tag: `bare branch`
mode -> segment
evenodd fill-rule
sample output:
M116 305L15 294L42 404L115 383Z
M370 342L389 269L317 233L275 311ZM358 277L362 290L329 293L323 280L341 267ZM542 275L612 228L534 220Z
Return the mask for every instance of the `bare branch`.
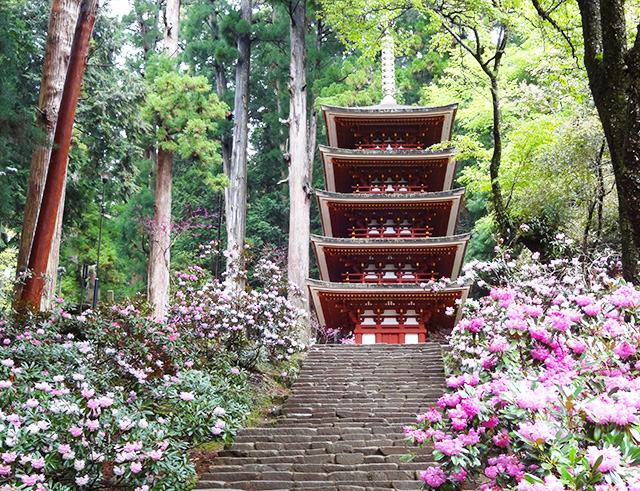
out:
M468 52L482 65L482 61L481 59L475 50L474 50L466 43L464 41L450 26L443 22L443 26L448 33L454 38L457 43L461 46Z
M555 30L559 32L569 46L571 51L572 56L575 60L579 60L578 59L575 47L571 39L566 31L560 27L558 23L552 18L550 14L551 11L546 11L542 6L538 0L532 0L532 4L541 18L549 23ZM560 4L559 4L553 8L557 8Z

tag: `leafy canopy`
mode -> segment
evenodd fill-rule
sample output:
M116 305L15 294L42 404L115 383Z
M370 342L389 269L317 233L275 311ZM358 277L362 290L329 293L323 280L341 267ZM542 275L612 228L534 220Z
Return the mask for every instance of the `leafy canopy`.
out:
M155 142L160 149L177 154L183 158L194 158L206 164L221 164L221 159L219 152L220 144L216 137L219 132L219 126L228 108L213 91L206 77L181 73L171 69L171 62L163 57L158 57L147 73L148 92L142 114L144 119L150 124ZM225 182L220 175L219 184Z

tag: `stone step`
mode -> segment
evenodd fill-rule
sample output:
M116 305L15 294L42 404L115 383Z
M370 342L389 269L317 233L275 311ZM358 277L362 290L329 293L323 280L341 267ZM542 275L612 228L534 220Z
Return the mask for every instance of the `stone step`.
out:
M392 489L397 490L417 490L422 489L420 481L406 481L374 482L366 481L360 482L356 481L350 482L337 482L331 483L323 479L322 481L252 481L229 483L229 484L217 481L201 481L196 489L205 489L209 491L234 490L252 491L264 490L287 491L293 489L313 489L319 491L380 491Z
M301 444L285 443L281 445L273 442L238 443L219 453L220 456L227 456L255 458L286 456L300 456L304 457L311 456L328 455L332 456L339 452L346 453L360 453L364 455L379 454L383 455L396 454L409 454L409 449L405 446L405 440L375 439L367 440L348 440L315 442L316 446L312 444L307 445ZM430 450L426 448L415 449L416 454L429 454Z
M336 425L329 428L308 427L307 434L331 434L335 431L341 434L354 433L373 433L391 430L402 430L402 425L395 425L368 423L347 422L340 424L336 422ZM279 426L265 427L252 427L241 430L239 434L246 435L275 434L288 434L297 435L301 430L297 427L293 427L283 424Z
M369 482L391 481L398 480L412 480L416 479L416 471L402 470L393 469L395 470L377 470L373 471L357 470L348 470L313 472L271 471L254 472L242 471L216 471L204 475L202 479L229 483L245 481L320 481L324 480L328 482L350 482L354 481Z
M253 472L261 472L282 471L312 473L342 471L353 470L370 471L393 470L424 470L424 462L383 462L367 463L363 462L355 464L295 464L291 463L261 464L227 465L215 465L211 466L212 472L238 472L242 471Z
M302 489L344 491L368 491L421 489L420 472L434 462L430 448L408 447L402 427L414 423L416 414L422 412L440 397L445 387L441 345L429 343L420 345L330 346L316 346L309 349L289 398L282 407L281 415L269 426L247 428L240 431L233 445L219 453L198 485L198 489L219 490L281 490Z
M322 455L320 456L288 456L254 457L226 456L220 456L214 460L213 467L220 465L244 466L255 465L266 465L270 466L282 464L335 464L335 455ZM392 453L385 455L378 453L373 454L364 454L364 464L379 463L400 463L404 462L407 453ZM427 453L413 456L411 462L417 464L422 463L425 468L433 461L433 457Z

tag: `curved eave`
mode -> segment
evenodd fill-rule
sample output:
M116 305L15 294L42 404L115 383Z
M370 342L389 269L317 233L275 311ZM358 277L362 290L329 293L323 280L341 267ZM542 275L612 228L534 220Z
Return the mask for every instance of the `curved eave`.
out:
M450 105L429 107L423 106L383 105L356 107L345 107L325 105L321 106L326 127L329 145L336 145L338 140L336 129L336 118L341 118L365 119L383 121L386 119L407 118L405 119L418 118L432 118L443 117L442 131L440 137L440 141L446 141L450 140L454 121L458 105L452 104Z
M433 237L417 239L405 239L401 238L381 239L376 239L374 243L371 239L357 238L341 238L331 237L314 234L310 235L312 243L320 245L343 246L349 246L360 247L364 246L381 247L400 246L404 247L409 246L443 245L466 242L472 237L470 233L449 236L441 237Z
M362 162L367 165L401 165L408 161L414 162L418 161L422 165L429 165L434 161L448 160L442 190L450 190L455 172L456 165L454 147L439 151L419 150L395 150L391 151L377 150L363 150L343 149L320 145L319 149L323 166L323 172L327 190L331 192L336 192L336 173L334 165L336 159Z
M408 193L400 195L394 194L340 193L315 189L314 191L318 199L332 201L351 202L355 203L366 202L387 202L389 203L441 201L448 198L458 198L464 195L465 188L457 188L452 190L424 193Z
M415 284L352 284L331 282L309 279L307 283L313 305L321 325L326 325L326 319L323 310L320 297L323 293L328 294L338 294L346 299L352 297L364 299L381 294L390 299L394 297L411 296L419 295L426 299L431 298L436 298L456 294L460 300L460 306L458 306L455 320L456 324L460 320L462 309L459 307L464 304L469 294L470 286L466 285L455 287L448 287L436 292L431 292L426 290Z
M319 291L353 293L363 292L372 293L402 293L423 294L426 296L437 296L441 293L460 293L470 290L470 285L464 285L452 287L447 287L437 291L429 291L417 284L377 284L355 283L345 283L331 282L314 279L308 279L307 284L309 288Z
M458 104L454 104L439 106L421 106L395 105L376 105L370 106L350 107L326 105L322 105L321 108L324 113L334 113L342 115L349 114L364 114L368 116L373 115L393 115L394 117L405 114L413 116L418 115L434 115L453 112L457 110Z
M329 203L374 204L425 204L451 201L451 206L446 228L446 232L441 236L451 236L455 234L458 217L463 195L464 195L464 188L457 188L457 189L439 192L425 193L418 193L404 194L400 196L396 195L367 194L361 193L356 194L350 193L336 193L327 191L315 190L317 200L319 209L322 228L324 235L333 237L335 235L333 229L329 207Z
M409 159L414 160L418 159L441 158L455 155L455 148L451 147L441 150L371 150L361 150L350 148L346 148L332 147L328 145L317 145L321 155L326 156L347 157L351 159L364 159L373 160L378 158L388 160L405 160Z
M368 239L338 238L312 235L311 240L322 280L328 281L330 277L325 248L330 247L347 251L355 249L369 249L373 250L380 249L388 250L399 249L413 249L417 250L430 248L455 247L456 251L453 260L452 269L448 276L453 280L457 279L460 273L467 247L471 234L467 233L444 237L435 237L419 239L378 239L374 240Z

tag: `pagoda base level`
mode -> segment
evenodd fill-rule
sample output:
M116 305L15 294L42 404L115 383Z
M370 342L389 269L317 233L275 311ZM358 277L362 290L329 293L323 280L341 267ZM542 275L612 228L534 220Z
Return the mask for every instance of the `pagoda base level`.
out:
M393 327L383 328L379 326L357 326L354 331L355 344L371 345L372 344L417 344L426 342L426 328L417 326L414 328L400 327Z

